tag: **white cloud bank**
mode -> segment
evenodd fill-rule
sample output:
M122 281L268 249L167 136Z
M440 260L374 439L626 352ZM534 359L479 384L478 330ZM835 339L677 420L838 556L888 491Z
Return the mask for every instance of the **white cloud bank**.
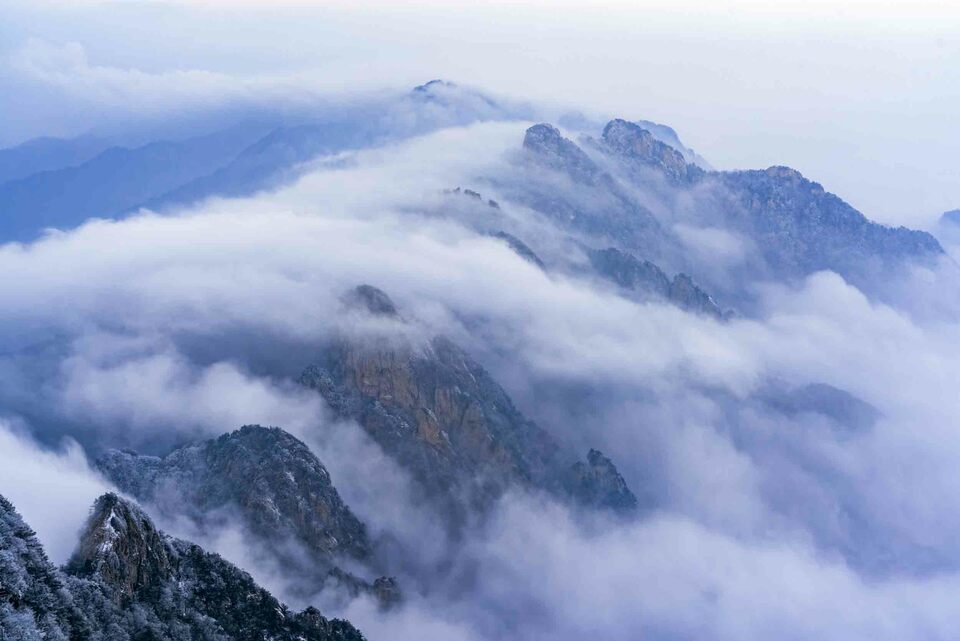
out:
M44 356L55 376L39 389L53 417L86 421L148 443L159 433L210 435L251 422L278 423L310 439L323 457L347 459L370 445L317 432L323 408L283 383L309 364L318 345L338 323L338 296L349 287L366 282L384 289L428 330L448 333L482 353L510 354L489 364L506 381L527 380L532 388L558 381L606 391L590 422L543 421L548 430L604 445L636 488L649 475L663 511L639 523L586 532L559 508L516 497L505 503L498 521L466 542L462 564L477 561L477 584L459 599L441 594L413 595L407 608L385 616L356 603L346 614L375 638L581 638L587 634L625 640L647 633L654 638L947 638L954 629L960 521L960 408L952 389L960 376L960 326L922 321L870 301L833 273L815 274L797 288L770 289L760 317L719 323L660 305L635 303L593 289L587 281L545 274L500 244L453 221L416 213L416 205L436 206L436 190L464 184L501 167L522 139L522 124L488 124L445 131L323 165L288 189L246 200L214 200L168 218L146 213L121 222L99 221L25 245L0 247L0 318L6 355L50 339L64 347ZM0 477L0 491L14 502L59 556L67 538L43 520L66 503L85 509L101 486L89 476L77 449L51 455L4 433L4 451L20 452ZM883 417L866 432L843 436L809 417L776 417L752 397L772 377L796 385L821 381L849 391L878 408ZM377 529L407 527L407 541L430 536L429 523L404 511L402 492L378 498L360 464L330 463L336 481ZM851 536L865 548L902 557L872 578L844 558ZM75 492L26 491L19 478L54 479L52 488L70 485ZM36 376L16 358L4 356L9 378ZM535 412L538 403L520 386L512 389ZM513 216L530 213L503 203Z

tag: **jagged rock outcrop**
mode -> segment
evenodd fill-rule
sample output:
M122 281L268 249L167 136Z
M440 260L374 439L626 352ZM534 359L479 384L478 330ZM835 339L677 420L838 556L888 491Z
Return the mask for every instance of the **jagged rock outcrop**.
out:
M597 450L591 449L588 453L586 462L577 462L572 466L565 484L569 492L582 505L612 509L618 512L626 512L638 508L638 501L610 459Z
M705 175L704 170L693 164L689 164L682 153L657 139L651 132L637 124L620 119L616 119L609 122L604 129L602 136L602 148L609 153L634 164L653 168L659 171L674 185L682 185L697 181Z
M687 274L678 274L671 279L655 264L614 248L608 248L600 250L587 249L587 255L596 273L642 300L659 299L670 302L687 311L705 314L721 320L729 315L721 309L708 293L704 292Z
M797 279L818 271L831 269L869 293L907 261L931 263L944 253L938 242L928 233L901 227L891 228L870 221L853 207L792 169L777 166L764 170L715 172L703 170L640 125L619 119L608 122L600 140L585 138L583 148L546 123L528 128L522 146L533 165L567 176L570 186L535 173L518 173L511 181L502 181L497 188L510 199L547 215L567 230L590 236L590 245L611 245L624 252L645 256L661 265L675 265L694 276L713 267L710 257L690 254L680 239L657 220L650 207L676 211L679 205L695 226L717 227L744 239L749 255L737 278L724 295L750 297L749 279ZM694 294L682 280L678 285L678 296ZM660 184L650 183L650 170L665 177Z
M672 127L659 123L647 120L638 120L633 122L649 132L660 141L681 153L688 164L695 165L706 171L710 171L713 169L709 162L694 150L684 144L681 140L679 135Z
M830 269L855 280L869 271L897 265L908 259L924 260L942 254L942 248L930 234L902 227L892 228L871 222L865 216L835 195L825 191L821 185L805 178L798 171L785 167L772 167L765 170L723 172L716 175L728 191L731 201L727 203L728 223L749 233L769 264L783 277L799 276L825 269Z
M563 494L572 457L568 459L558 443L545 431L521 414L506 393L483 368L447 338L437 337L421 345L389 335L364 337L363 341L344 337L331 343L318 363L306 369L300 379L303 384L318 391L340 416L356 420L381 448L411 473L426 497L438 502L456 523L473 509L481 509L512 485ZM371 305L369 312L377 315L377 308ZM368 286L357 290L369 293ZM366 293L359 296L374 300Z
M162 457L144 456L128 451L109 451L97 461L97 467L120 488L171 517L186 517L203 528L216 529L224 518L236 518L248 533L262 543L267 543L291 575L303 574L306 584L332 580L352 592L373 590L373 585L340 568L343 561L364 563L370 560L371 547L365 526L341 499L326 469L304 443L280 429L250 425L220 437L179 448ZM372 289L352 292L381 314L397 314L391 301ZM307 568L302 565L303 552L312 561Z
M546 179L537 173L521 174L519 182L499 183L499 191L509 196L511 200L525 205L549 217L563 228L601 238L633 248L641 248L645 255L657 256L664 251L671 241L657 219L645 206L634 199L578 145L565 137L555 128L547 124L538 124L527 129L522 144L531 166L540 170L547 169L562 180Z
M729 318L729 313L722 310L708 293L702 290L689 275L682 273L674 276L667 293L667 299L682 309L709 315L719 319Z
M590 263L596 272L624 289L636 291L642 294L650 294L666 297L670 287L670 280L660 267L648 260L641 260L630 254L611 247L598 250L590 249L586 251Z
M545 269L545 265L536 253L525 243L515 236L506 232L501 230L492 234L493 237L503 241L517 254L524 259L540 268L541 270Z
M67 566L69 572L77 576L95 577L112 588L114 597L121 606L140 599L157 600L163 587L174 575L174 552L153 525L149 517L138 507L111 493L101 496L95 503L84 534L77 549Z
M488 199L484 200L483 196L477 191L466 188L457 187L453 189L444 189L442 193L448 196L461 196L480 203L484 203L489 207L496 209L500 209L500 206L498 202L492 199Z
M572 141L562 136L559 130L548 124L542 123L527 128L523 142L523 148L534 154L538 162L557 171L562 171L579 184L613 186L613 181L583 150Z
M222 641L362 641L363 637L349 622L328 619L312 608L295 614L260 587L246 574L216 555L205 552L198 546L163 535L137 506L110 493L97 500L75 554L64 572L50 564L34 534L23 522L10 503L0 496L0 637L6 641L42 639L98 640L119 639L190 641L198 639Z

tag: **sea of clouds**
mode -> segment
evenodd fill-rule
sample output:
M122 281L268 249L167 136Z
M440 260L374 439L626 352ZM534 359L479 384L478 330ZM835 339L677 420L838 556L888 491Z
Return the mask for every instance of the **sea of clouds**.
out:
M325 464L345 499L377 536L389 535L408 556L396 569L409 594L405 606L386 614L361 599L332 612L349 618L371 639L609 638L844 639L947 638L958 624L954 600L960 581L960 405L955 388L960 376L960 324L914 306L876 303L834 273L815 273L798 285L765 284L758 313L720 322L660 304L630 302L583 276L545 273L457 216L438 215L439 191L510 171L527 122L500 122L450 128L315 164L294 184L249 198L212 200L162 215L147 210L121 221L93 220L72 231L50 231L35 242L0 246L0 491L19 508L58 563L66 560L92 499L109 487L86 462L108 446L160 453L181 442L218 435L250 423L281 426L306 441ZM435 515L409 503L405 477L355 425L333 421L317 396L292 383L330 335L345 328L338 301L344 291L365 282L388 292L418 333L451 335L487 367L533 420L574 448L598 447L612 457L635 492L655 507L633 522L587 520L544 497L512 493L462 541L449 541ZM770 384L788 387L827 383L874 406L878 419L856 430L815 411L786 415L762 400ZM193 534L283 595L284 580L238 532L198 533L169 524L177 534ZM533 230L543 225L533 213L500 200L506 215ZM700 243L726 242L691 232Z

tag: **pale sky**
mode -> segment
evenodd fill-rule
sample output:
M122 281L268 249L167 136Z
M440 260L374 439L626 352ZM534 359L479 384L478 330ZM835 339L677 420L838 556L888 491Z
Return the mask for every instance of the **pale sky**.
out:
M0 57L20 63L1 67L0 100L12 105L0 130L0 145L44 133L65 134L74 126L69 101L54 93L21 91L25 55L70 46L104 77L156 74L175 84L177 71L209 71L217 81L281 78L320 90L408 86L440 77L505 95L629 118L655 120L675 127L685 142L720 168L750 168L781 164L793 166L881 222L926 226L942 211L960 206L960 11L960 2L833 1L631 2L608 0L597 2L348 2L188 0L33 2L0 1Z

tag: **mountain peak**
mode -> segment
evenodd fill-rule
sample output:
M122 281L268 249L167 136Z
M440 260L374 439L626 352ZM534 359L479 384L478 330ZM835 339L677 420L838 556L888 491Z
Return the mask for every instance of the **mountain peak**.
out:
M399 318L398 310L389 296L382 290L371 285L363 284L352 289L344 295L343 300L348 308L364 311L374 316L382 316L394 318Z
M563 137L557 128L547 123L540 123L527 128L524 142L524 147L538 146L543 145L558 145L563 139Z
M434 79L413 88L413 92L424 93L428 93L437 88L442 88L453 89L457 87L455 83L441 79Z
M537 159L553 169L564 171L575 181L587 184L595 184L603 174L600 169L577 144L563 136L557 128L547 123L541 123L530 127L526 131L523 142L524 149L535 154Z
M642 298L659 297L687 311L706 314L718 319L726 318L727 314L718 306L711 296L701 289L690 276L680 273L670 279L658 265L647 260L643 260L613 247L599 250L588 249L587 254L589 261L599 275L629 292Z
M515 236L507 232L501 230L492 234L492 237L504 241L517 255L540 268L542 270L546 269L545 265L536 253L524 242Z
M578 462L573 465L567 484L569 493L582 505L611 509L618 512L631 512L638 508L638 501L611 460L596 449L589 449L586 462Z
M0 639L229 639L240 641L363 641L364 637L347 621L326 618L314 608L296 614L254 582L251 576L220 557L188 542L174 539L157 530L139 507L111 492L97 499L75 555L63 571L50 563L35 536L8 502L0 496Z
M955 209L943 213L940 219L941 224L942 223L960 226L960 209Z
M796 170L790 167L777 165L766 168L765 173L771 177L798 182L807 180L798 170Z
M98 468L118 486L166 514L189 517L199 524L207 524L209 513L232 507L250 534L266 540L281 536L300 543L322 564L330 565L336 555L362 559L369 555L369 543L364 526L342 501L325 467L302 441L278 428L249 425L217 438L182 447L160 458L111 451L97 462Z
M68 565L72 573L82 576L97 576L114 590L114 598L120 602L128 602L138 597L151 594L159 590L161 584L172 576L174 570L172 556L166 542L149 517L137 506L113 493L106 493L96 500L75 552Z
M702 175L703 171L696 166L688 165L684 156L680 151L661 141L649 131L637 124L621 119L613 119L604 128L602 139L607 149L614 154L661 170L672 183L680 183L688 181Z

